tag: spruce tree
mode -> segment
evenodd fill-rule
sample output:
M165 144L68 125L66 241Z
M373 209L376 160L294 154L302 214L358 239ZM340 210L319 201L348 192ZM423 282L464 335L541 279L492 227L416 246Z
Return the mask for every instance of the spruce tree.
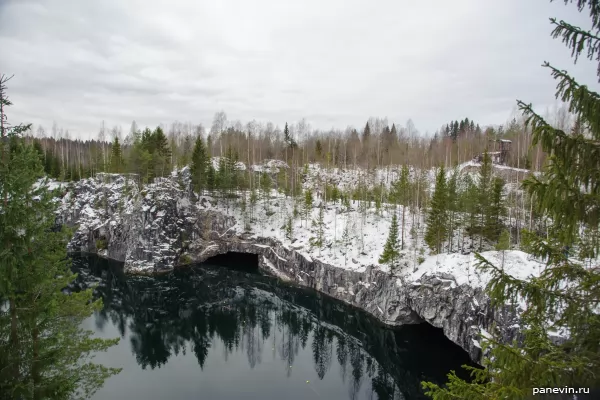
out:
M390 271L394 271L398 267L400 258L400 248L398 222L397 215L394 211L392 218L390 229L388 235L388 237L384 246L383 252L379 258L378 262L381 264L386 264L390 267Z
M319 255L321 254L321 250L324 244L324 225L325 227L324 218L324 209L323 202L321 202L317 219L312 221L312 232L314 236L309 239L310 246L319 248Z
M161 127L157 127L151 136L150 148L152 149L151 153L153 157L153 161L155 169L154 176L164 176L170 172L171 164L171 149L168 140Z
M288 125L288 124L286 121L284 128L284 140L288 147L292 140L292 137L291 137Z
M210 164L209 162L207 173L207 180L206 182L208 190L211 192L211 195L217 187L217 180L216 175L217 175L214 167L211 162Z
M474 236L477 230L477 226L479 209L479 199L480 199L477 186L469 174L465 174L461 182L462 189L459 198L459 207L462 212L462 218L461 225L468 235L472 246L473 246ZM464 243L460 246L462 246L464 251ZM463 234L463 242L465 238Z
M225 169L227 173L228 188L231 194L237 188L238 182L238 172L235 166L236 162L238 161L238 157L237 153L233 151L233 148L229 145L226 152L225 165Z
M437 253L441 253L444 240L445 242L448 226L448 209L447 205L448 201L448 196L445 169L442 165L437 172L434 193L431 200L430 210L427 216L427 225L425 237L425 241L430 248Z
M290 241L294 240L293 239L293 218L292 216L288 216L286 219L285 225L284 226L286 240L287 239Z
M105 350L119 340L92 339L92 332L81 329L81 323L101 307L101 301L92 301L92 289L67 295L61 291L75 279L66 256L67 231L55 228L56 192L49 191L39 153L20 137L30 126L9 126L5 116L5 109L11 104L6 97L5 77L0 75L0 300L3 306L0 310L0 394L7 399L56 399L89 398L107 378L120 371L90 362L94 352ZM14 144L9 151L9 140Z
M565 249L579 247L586 238L581 237L581 232L598 231L600 212L600 95L579 83L566 72L544 63L558 83L557 98L569 105L569 111L580 117L584 132L572 134L552 126L528 104L519 100L518 104L532 130L533 145L539 144L549 156L541 176L529 176L522 186L533 199L535 209L546 217L550 224L547 235L540 236L536 233L526 232L524 239L533 255L544 260L546 265L538 277L523 281L514 278L479 255L479 268L492 276L486 290L492 299L492 306L503 307L507 304L527 303L527 308L521 315L521 342L504 343L498 331L492 330L490 337L482 341L488 352L484 353L483 369L471 369L473 382L466 382L451 371L447 388L431 383L422 383L428 394L433 399L481 399L500 398L523 399L532 397L532 388L597 387L600 383L600 317L597 312L600 301L600 281L597 263L600 250L598 239L587 245L587 261L596 266L588 268L586 260L574 260ZM565 4L575 4L580 12L586 10L590 13L592 30L586 31L562 21L551 19L554 29L551 36L559 38L570 48L575 59L582 54L596 62L600 45L600 8L597 1L580 0L573 2L566 0ZM560 330L568 332L563 341L554 340L553 333Z
M308 226L308 218L312 210L313 202L313 198L312 191L309 187L305 190L304 203L303 201L305 221L306 226Z
M209 164L209 159L207 149L200 135L196 139L192 156L191 173L191 177L193 189L202 195L207 185L207 175Z
M111 147L110 166L110 171L113 173L122 173L124 170L124 162L123 158L121 145L119 141L118 136L115 136Z
M503 227L502 217L506 214L504 197L503 193L504 189L504 181L501 177L496 177L492 180L491 191L491 195L486 216L483 232L486 238L492 242L496 242L498 239Z
M459 135L459 123L458 121L454 121L452 125L452 137L453 141L456 141Z
M346 220L342 237L341 242L342 240L342 249L344 256L344 265L346 266L347 264L347 260L348 252L351 248L350 225L350 219L346 217Z
M223 156L219 157L217 174L216 175L216 183L217 189L221 191L221 197L229 188L229 177L228 172L226 166L225 158Z
M453 252L454 238L454 234L457 230L458 222L458 218L457 218L459 202L458 190L459 190L458 186L459 172L458 168L455 168L452 172L452 174L447 184L447 188L448 192L447 197L448 219L448 232L449 252Z
M319 161L321 160L323 150L322 145L320 140L317 140L315 146L315 148L316 160Z
M480 252L483 248L483 240L485 233L485 226L486 220L489 220L490 206L490 198L492 183L492 161L487 149L483 154L481 166L479 172L478 192L479 200L478 204L479 212L479 221L478 232L480 236L479 247Z
M362 137L363 143L363 144L369 141L369 139L371 135L371 130L368 122L367 122L363 131Z

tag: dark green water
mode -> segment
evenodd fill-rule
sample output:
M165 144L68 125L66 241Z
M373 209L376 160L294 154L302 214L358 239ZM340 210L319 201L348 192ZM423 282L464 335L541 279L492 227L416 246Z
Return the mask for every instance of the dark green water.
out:
M245 271L213 266L201 266L158 277L125 277L118 267L96 257L82 257L74 260L74 267L79 273L77 287L86 287L97 282L97 294L103 298L105 309L85 322L85 326L102 338L122 337L119 345L95 357L102 364L124 368L120 375L109 379L93 399L209 399L213 400L248 399L424 399L420 387L420 380L443 382L448 371L468 362L468 355L429 325L411 325L392 330L381 326L375 319L356 309L312 291L284 284L272 278Z

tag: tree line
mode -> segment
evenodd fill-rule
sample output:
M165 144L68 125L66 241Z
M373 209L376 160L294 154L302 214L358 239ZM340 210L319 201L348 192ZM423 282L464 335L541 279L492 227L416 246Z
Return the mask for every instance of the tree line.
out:
M92 176L98 172L123 172L142 173L148 178L167 175L172 167L187 165L190 161L192 148L198 136L204 139L208 154L215 157L225 156L228 151L236 154L239 161L249 165L257 164L266 159L281 159L295 166L318 162L341 168L368 168L407 164L420 168L432 168L443 164L449 166L470 160L484 152L487 147L492 152L494 145L489 142L500 138L514 141L507 161L509 166L540 170L546 156L539 146L532 146L531 130L521 121L514 119L505 126L482 128L469 118L450 122L430 136L420 134L409 119L405 127L389 124L387 118L370 118L362 129L331 130L327 131L313 130L304 119L295 124L286 124L283 130L271 123L264 124L252 121L244 126L238 121L228 122L225 112L215 114L213 125L208 133L203 126L176 122L168 126L140 129L134 120L128 133L124 136L119 126L108 130L103 124L95 140L74 139L55 124L49 133L42 127L26 131L27 140L37 143L38 150L44 154L44 170L53 177L71 180ZM575 124L570 115L560 109L556 111L557 122L567 127ZM110 162L114 146L121 157L115 163Z

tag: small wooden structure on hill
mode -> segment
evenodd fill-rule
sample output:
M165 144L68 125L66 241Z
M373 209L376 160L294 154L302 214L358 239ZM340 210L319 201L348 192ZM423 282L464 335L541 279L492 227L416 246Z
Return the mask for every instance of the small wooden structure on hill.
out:
M493 139L489 141L494 142L494 151L487 151L490 156L493 164L507 165L506 164L511 146L512 142L511 140L503 139ZM474 160L477 162L482 162L483 158L483 154L476 156ZM499 146L495 145L499 142Z

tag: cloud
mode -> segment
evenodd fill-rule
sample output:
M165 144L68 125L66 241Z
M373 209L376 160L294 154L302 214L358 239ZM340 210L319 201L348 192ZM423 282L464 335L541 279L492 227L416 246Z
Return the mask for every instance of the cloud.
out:
M555 83L541 65L546 60L573 73L589 86L597 87L594 64L582 59L575 67L565 46L550 37L549 17L554 16L588 28L587 17L560 2L509 0L493 3L475 0L431 1L306 0L302 2L224 0L212 2L134 1L6 0L0 3L0 72L15 75L8 88L14 105L9 111L11 120L51 126L54 121L77 136L94 137L102 121L127 128L133 119L141 126L153 126L178 120L210 125L214 113L224 109L231 120L269 120L279 125L306 117L315 129L362 127L369 116L381 116L400 124L411 118L419 130L432 132L451 119L468 117L484 124L503 123L514 109L517 98L544 109L554 103Z

